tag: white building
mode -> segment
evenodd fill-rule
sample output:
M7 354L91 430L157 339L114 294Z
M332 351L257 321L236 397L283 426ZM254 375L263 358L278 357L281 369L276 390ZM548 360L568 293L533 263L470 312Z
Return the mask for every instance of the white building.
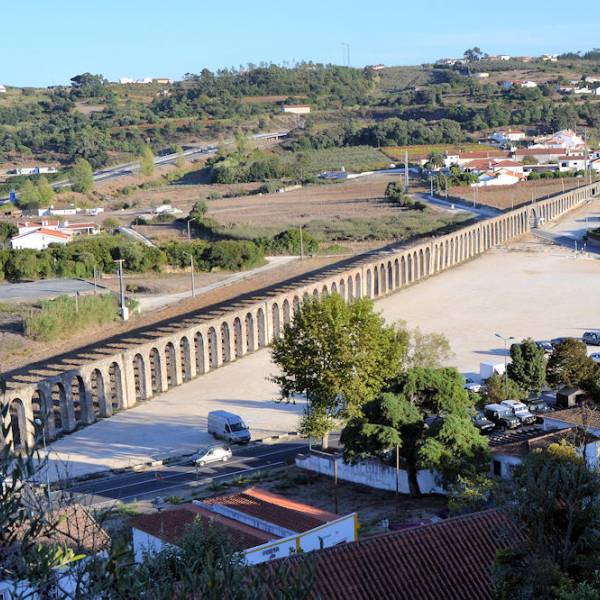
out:
M501 145L504 145L510 142L517 142L525 140L526 136L525 132L518 130L510 130L498 131L493 133L490 137L491 140Z
M17 222L18 235L20 235L34 231L43 228L50 230L56 231L59 229L60 223L58 220L47 219L43 219L40 221L29 221L29 220Z
M5 85L0 84L0 93L7 93L7 89Z
M471 74L471 77L481 79L486 79L490 77L490 74L487 72L479 72Z
M565 129L549 135L536 137L534 140L535 144L529 148L560 148L571 149L585 146L584 139L573 131L569 129Z
M66 245L71 239L71 235L60 231L44 228L40 228L11 238L9 244L12 249L27 249L42 250L47 248L52 244L57 244Z
M248 564L257 564L274 559L287 557L301 550L305 552L356 540L358 528L357 513L352 513L343 517L257 488L248 488L242 492L181 505L174 509L134 517L130 520L135 560L139 562L145 554L152 554L167 546L176 546L188 526L195 522L203 525L213 522L223 527L228 533Z
M535 88L539 85L535 82L530 80L526 80L518 83L521 88Z
M568 171L581 171L585 170L586 166L586 157L582 155L568 155L566 156L560 156L558 159L559 170L563 172Z
M127 77L123 77L119 79L119 82L121 85L132 84L136 81L132 78Z
M546 54L542 55L541 60L545 62L557 62L558 60L558 55L556 54Z
M311 112L311 109L310 105L289 105L283 104L281 107L281 113L300 114L307 114Z
M488 171L480 175L478 179L478 182L471 184L471 187L483 187L496 186L513 185L525 179L525 175L507 170L499 170L497 171Z
M584 88L576 88L573 93L576 95L586 95L593 94L593 90L586 87L582 87Z

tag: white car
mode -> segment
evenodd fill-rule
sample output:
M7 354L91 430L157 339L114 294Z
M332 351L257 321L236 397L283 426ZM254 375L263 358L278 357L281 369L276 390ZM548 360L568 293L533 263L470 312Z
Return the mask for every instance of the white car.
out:
M599 363L600 363L600 352L595 352L590 355L590 357L594 362Z
M215 446L199 448L197 452L192 457L192 461L196 466L203 467L207 464L215 462L220 462L224 463L232 458L232 450L227 446Z
M482 389L482 384L473 380L469 378L466 378L465 381L464 389L475 393L479 393Z

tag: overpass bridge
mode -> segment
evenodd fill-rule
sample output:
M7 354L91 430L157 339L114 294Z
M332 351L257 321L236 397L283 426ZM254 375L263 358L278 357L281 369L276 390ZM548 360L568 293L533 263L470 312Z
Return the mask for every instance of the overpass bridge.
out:
M461 264L499 245L525 235L540 222L557 219L600 194L600 181L463 227L447 234L410 244L395 245L344 260L300 277L234 299L115 336L62 355L5 374L8 386L2 400L10 406L6 426L10 425L6 439L0 438L0 445L13 444L16 448L34 442L33 419L43 419L50 440L144 402L163 392L264 347L280 335L285 324L290 323L305 297L336 293L349 302L361 297L377 298L397 292L415 283Z

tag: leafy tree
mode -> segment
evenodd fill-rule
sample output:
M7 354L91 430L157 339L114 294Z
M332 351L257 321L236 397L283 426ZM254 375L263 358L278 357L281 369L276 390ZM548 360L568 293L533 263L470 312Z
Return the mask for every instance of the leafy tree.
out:
M151 148L148 146L144 146L141 154L140 161L140 170L141 174L145 176L151 176L154 172L154 155Z
M76 160L76 161L71 171L70 181L71 179L72 188L75 192L86 193L90 192L93 188L94 184L93 173L91 165L86 159L81 158Z
M467 62L478 62L483 58L483 54L482 50L478 47L472 47L474 48L467 49L464 53L464 57Z
M12 223L5 221L0 221L0 243L4 243L9 239L18 234L18 229L16 225Z
M546 372L547 379L550 384L555 386L566 385L587 387L597 371L597 367L593 360L587 355L587 348L584 342L573 338L569 338L556 345L548 361Z
M102 225L103 228L111 232L114 232L121 224L119 220L115 217L108 217L103 220Z
M556 598L555 590L558 585L587 581L593 583L600 561L600 480L577 453L575 447L564 444L552 444L547 450L530 453L514 471L511 485L505 499L506 508L519 530L524 533L523 541L511 550L500 552L494 574L495 597L501 600L518 598L525 600L543 600ZM583 436L578 443L585 443Z
M452 351L448 340L443 334L435 332L427 333L423 333L418 327L412 330L408 330L403 322L399 330L401 337L406 340L407 348L402 364L404 369L415 367L434 368L443 368L454 355Z
M537 392L541 391L545 383L545 357L543 348L538 347L533 339L527 338L520 344L512 344L510 350L511 361L507 367L509 377L523 390L528 392L532 391Z
M45 207L49 206L52 202L54 198L54 191L48 180L45 176L41 176L38 181L37 186L40 204L40 206Z
M282 373L272 378L280 387L282 398L287 399L294 393L305 393L309 403L307 412L302 419L302 431L309 436L323 435L323 444L327 445L326 433L331 429L336 418L345 423L348 419L361 416L363 406L377 396L383 387L396 373L404 349L394 329L385 325L384 319L373 311L373 302L365 297L347 305L337 293L319 299L312 297L306 298L294 318L293 322L285 327L283 335L273 343L272 358Z
M106 93L104 87L107 82L102 75L94 75L88 72L78 75L71 78L71 84L74 91L79 97L97 97L102 96Z
M362 415L352 418L342 432L341 440L344 445L344 459L350 462L355 462L371 456L382 456L392 448L398 447L407 472L411 494L418 496L420 491L417 475L419 468L430 468L440 473L443 485L455 484L459 476L474 476L486 469L488 462L488 448L487 441L474 426L470 417L473 408L472 402L463 387L464 379L455 368L412 368L400 374L391 390L365 404Z
M18 204L22 209L29 210L39 208L40 204L40 197L38 188L29 178L22 186L19 191Z
M485 381L485 389L483 393L485 403L498 403L506 399L521 400L525 399L527 395L525 391L519 387L519 385L509 377L508 378L493 372L492 376Z
M179 155L177 159L176 160L176 166L180 168L181 168L186 165L185 164L185 158L183 155L184 150L183 149L180 145L177 145L173 151Z
M208 210L208 206L204 200L198 200L193 206L189 214L189 218L197 223L201 223L204 219Z

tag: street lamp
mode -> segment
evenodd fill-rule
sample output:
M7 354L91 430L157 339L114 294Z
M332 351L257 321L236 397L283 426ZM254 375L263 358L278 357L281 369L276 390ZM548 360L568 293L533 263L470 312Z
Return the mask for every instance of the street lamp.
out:
M192 296L193 297L195 297L195 285L194 272L194 268L193 255L190 253L185 252L183 253L190 257L191 275Z
M504 369L505 391L505 399L508 399L508 384L507 361L507 342L515 339L513 336L505 337L498 333L495 333L495 336L504 341Z
M37 418L33 420L37 426L41 428L42 434L42 440L44 452L46 456L46 460L48 459L47 454L46 438L45 433L45 428L44 424L41 419ZM49 471L48 464L46 464L46 483L48 499L48 503L49 509L51 506L51 493L50 486Z

